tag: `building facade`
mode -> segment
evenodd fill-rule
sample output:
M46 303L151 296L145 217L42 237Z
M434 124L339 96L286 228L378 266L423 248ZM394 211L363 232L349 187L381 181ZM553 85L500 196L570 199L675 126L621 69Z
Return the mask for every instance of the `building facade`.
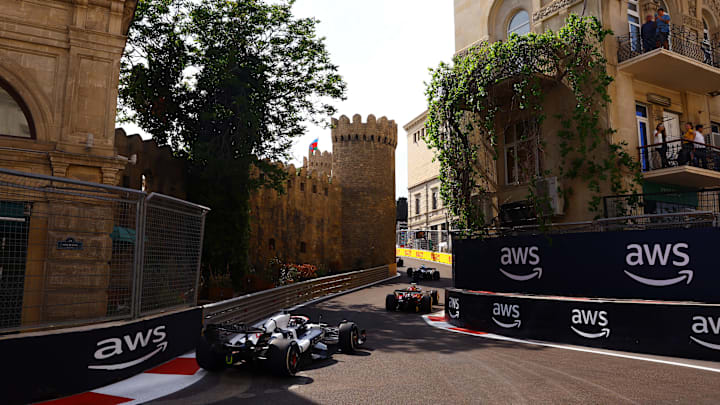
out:
M115 120L121 57L126 43L126 36L136 8L137 0L5 0L0 3L0 168L116 186L128 160L118 156L115 143ZM79 189L59 184L49 185L38 179L25 181L24 187L4 186L0 203L0 301L1 312L8 317L0 322L3 329L31 324L102 318L113 314L119 308L110 287L113 269L120 269L114 255L118 220L123 214L118 206L100 198L93 199L89 188ZM43 192L43 186L56 192Z
M448 230L447 212L440 197L440 183L439 175L440 163L434 160L434 153L427 145L424 140L425 134L425 124L427 117L427 111L419 115L404 126L406 133L408 149L408 228L419 230Z
M457 54L482 41L505 41L511 33L543 32L549 29L557 31L570 13L594 16L615 33L602 44L608 62L607 71L615 80L608 90L613 101L601 115L605 126L617 130L609 141L616 144L625 144L625 150L637 159L643 174L642 192L647 193L661 191L692 192L720 187L720 137L716 136L720 123L720 0L455 0L455 48ZM557 133L562 124L552 116L571 112L573 97L566 88L554 88L546 94L544 109L547 117L540 130L540 138L545 147L531 151L525 156L517 156L517 140L523 138L523 117L498 116L497 162L495 166L493 200L498 210L500 223L514 222L507 212L522 212L529 193L529 177L555 171L559 158ZM587 208L592 195L585 184L556 177L547 177L542 184L574 189L573 193L564 199L557 197L552 222L567 222L589 220L598 215ZM671 17L667 44L643 41L641 27L648 15L654 17L660 7ZM680 137L686 122L703 125L704 144L696 144L690 159L684 159ZM645 214L699 209L697 202L654 204L654 211L645 206ZM654 133L657 124L664 124L667 134L666 147ZM530 162L530 175L523 176L517 167L523 162ZM605 207L605 216L619 214ZM706 159L700 159L704 153L696 151L704 147ZM601 191L606 194L610 191L605 187Z

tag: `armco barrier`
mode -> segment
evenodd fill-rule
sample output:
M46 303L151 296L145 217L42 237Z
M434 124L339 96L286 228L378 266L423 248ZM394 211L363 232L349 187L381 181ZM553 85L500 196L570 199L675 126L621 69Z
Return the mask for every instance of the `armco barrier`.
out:
M278 311L291 308L298 305L336 293L364 286L390 278L390 272L394 273L394 264L310 280L238 297L228 300L203 306L203 317L204 323L240 322L251 323L262 319Z
M447 289L445 307L447 322L460 327L507 336L642 353L720 361L720 305L618 300L598 300L485 293L453 289Z
M97 388L139 373L192 350L201 331L201 309L196 308L125 323L96 324L92 326L30 334L0 336L0 354L4 370L0 383L1 400L2 404L29 403L64 396Z
M396 248L396 255L399 256L431 261L439 263L451 265L452 263L452 254L447 253L443 253L421 250L410 249L400 248Z
M683 229L576 233L492 238L485 240L453 240L454 254L453 278L455 287L460 289L529 294L610 298L647 299L720 303L717 287L720 283L717 251L720 238L720 228Z

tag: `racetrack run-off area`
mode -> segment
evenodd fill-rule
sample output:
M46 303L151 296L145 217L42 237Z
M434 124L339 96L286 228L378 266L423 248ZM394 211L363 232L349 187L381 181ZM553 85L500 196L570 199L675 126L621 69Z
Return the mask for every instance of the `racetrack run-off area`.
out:
M233 404L238 403L317 404L484 403L541 404L574 403L656 403L715 404L720 402L720 373L712 370L720 368L716 363L577 348L500 339L489 339L475 332L457 333L428 325L420 314L384 311L384 300L387 292L408 286L405 268L400 268L401 278L308 306L300 310L314 319L322 313L323 322L334 324L345 318L367 330L368 341L358 355L335 354L332 359L310 364L293 378L280 378L250 367L240 367L217 373L206 373L196 382L178 391L148 402L154 404ZM419 285L439 289L441 304L434 307L435 313L443 310L444 288L451 286L451 267L405 258L405 266L417 267L422 263L440 270L442 278L438 281L421 281ZM157 385L138 384L136 389L158 389ZM112 391L116 396L123 397L119 391Z

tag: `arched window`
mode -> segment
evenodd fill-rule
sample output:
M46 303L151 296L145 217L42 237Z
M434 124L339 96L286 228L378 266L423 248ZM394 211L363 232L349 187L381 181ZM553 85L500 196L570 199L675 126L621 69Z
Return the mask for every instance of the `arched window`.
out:
M523 10L520 10L512 17L508 26L507 33L508 37L513 33L520 35L524 35L530 32L530 17L527 11Z
M0 135L24 138L35 138L35 132L32 120L30 116L29 111L20 98L10 87L0 80Z

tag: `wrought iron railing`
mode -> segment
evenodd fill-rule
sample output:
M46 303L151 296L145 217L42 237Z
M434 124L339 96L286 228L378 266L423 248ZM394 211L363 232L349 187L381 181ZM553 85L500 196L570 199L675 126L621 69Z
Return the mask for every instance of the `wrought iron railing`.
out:
M673 167L687 165L716 171L720 171L720 148L710 145L677 139L669 142L654 144L638 147L638 156L642 171L646 172Z
M648 52L651 52L664 47L671 52L679 54L720 69L720 43L710 41L706 42L698 34L691 30L678 25L671 25L667 43L666 45L660 35L653 38L644 38L638 33L633 33L618 37L618 62L621 63Z

